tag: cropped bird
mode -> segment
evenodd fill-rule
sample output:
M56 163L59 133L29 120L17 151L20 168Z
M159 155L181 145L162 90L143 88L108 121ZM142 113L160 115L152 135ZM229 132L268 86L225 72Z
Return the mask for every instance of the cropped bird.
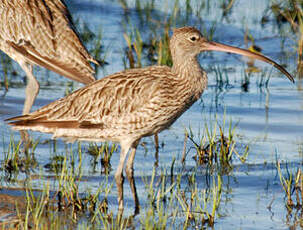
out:
M63 1L59 0L0 0L0 49L17 62L25 72L27 76L26 98L24 105L23 114L28 114L39 91L39 84L32 72L33 65L38 65L44 67L70 79L86 84L95 81L93 68L90 66L90 62L98 63L88 52L80 40L76 32L67 8Z
M135 205L135 214L139 213L139 202L133 175L133 165L137 146L141 138L153 135L169 127L195 102L199 99L207 85L207 74L200 66L196 56L201 52L213 50L240 54L272 64L288 77L290 81L294 82L293 78L284 68L265 56L242 49L209 41L196 29L192 27L174 29L170 42L170 47L173 63L172 69L166 66L153 66L142 68L126 70L106 77L86 86L63 98L53 102L28 115L14 117L8 120L15 130L25 130L29 129L53 134L53 138L64 138L68 141L80 140L89 141L108 141L119 142L121 146L120 159L115 176L118 193L119 212L123 211L123 169L129 149L130 153L127 161L125 171L131 187Z

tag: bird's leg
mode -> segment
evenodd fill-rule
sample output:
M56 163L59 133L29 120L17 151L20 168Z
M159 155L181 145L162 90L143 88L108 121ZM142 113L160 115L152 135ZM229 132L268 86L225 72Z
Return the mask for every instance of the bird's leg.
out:
M26 96L23 109L23 114L27 114L29 113L34 102L36 98L39 91L39 84L32 72L32 65L30 65L24 62L21 62L20 64L22 68L25 72L28 80L26 88ZM31 144L29 139L29 135L27 131L20 131L21 138L24 143L25 143L24 148L24 152L28 154L28 150Z
M125 169L127 177L129 181L133 196L133 197L135 204L135 210L134 215L140 214L139 213L140 209L139 200L137 194L135 183L133 175L134 175L133 165L137 146L139 142L140 141L136 141L131 147L131 152L128 158Z
M118 195L119 213L122 213L124 208L123 205L123 184L124 180L123 173L123 168L126 157L130 146L125 144L121 143L121 149L119 165L118 166L115 174L115 178L117 186Z
M20 65L25 72L28 80L26 88L26 97L23 110L23 114L27 114L29 113L34 102L36 98L39 91L39 84L32 72L32 66L26 63L21 63Z
M154 136L155 150L156 150L155 153L155 164L154 162L155 167L158 167L159 157L159 141L157 132Z
M155 148L157 153L159 150L159 140L157 132L154 136Z
M23 143L23 152L24 152L26 157L30 156L29 155L29 150L32 145L32 143L30 139L28 131L24 130L20 130L19 133L20 131L20 136Z

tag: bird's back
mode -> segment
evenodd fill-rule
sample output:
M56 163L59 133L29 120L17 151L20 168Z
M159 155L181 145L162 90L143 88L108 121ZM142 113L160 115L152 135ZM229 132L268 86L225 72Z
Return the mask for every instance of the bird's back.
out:
M17 61L25 61L31 64L36 64L49 69L69 78L86 84L94 81L94 71L88 62L93 62L97 63L89 54L81 42L73 26L70 15L64 3L60 0L0 0L0 49Z

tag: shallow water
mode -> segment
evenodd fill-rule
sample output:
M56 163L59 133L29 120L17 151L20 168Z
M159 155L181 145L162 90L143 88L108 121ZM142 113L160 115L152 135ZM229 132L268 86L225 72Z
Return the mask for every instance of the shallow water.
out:
M226 119L226 131L230 120L237 124L236 130L238 146L249 144L249 154L246 162L242 163L237 157L233 160L234 169L231 175L223 177L225 186L231 189L220 206L221 217L216 219L215 229L287 229L293 224L288 222L284 199L285 195L281 187L275 164L277 160L286 163L291 171L302 168L303 124L303 96L301 80L297 79L295 84L291 84L288 79L270 66L259 62L254 63L262 72L249 75L249 86L246 92L241 87L247 66L245 60L235 54L213 53L200 55L200 63L208 73L209 84L201 99L196 103L168 130L162 132L159 136L160 144L164 143L159 152L159 164L156 175L165 170L169 171L174 158L176 158L176 172L186 172L196 167L196 163L192 158L195 152L191 149L187 157L185 169L181 167L180 161L182 156L184 136L184 129L191 127L197 142L206 125L214 124L216 118L220 124ZM263 54L285 65L289 73L296 74L296 57L294 35L284 39L271 14L269 23L262 26L260 21L269 5L268 1L251 0L249 1L236 1L231 11L226 18L222 17L219 1L209 1L209 9L202 10L203 25L199 24L196 15L192 14L187 24L200 27L209 31L213 22L217 24L212 40L240 47L246 47L243 39L246 27L253 36L255 44L261 47ZM74 19L79 19L81 25L84 21L91 30L97 32L101 28L103 45L107 51L106 60L110 64L98 70L98 78L124 69L122 58L127 45L122 35L126 28L130 31L132 27L137 27L144 38L149 36L147 23L140 23L139 14L135 9L135 1L127 1L129 9L128 14L130 22L126 23L124 12L118 1L76 0L67 2ZM22 113L24 97L24 88L11 87L4 97L0 99L0 126L3 142L3 152L7 148L11 135L18 141L19 134L10 130L3 120ZM146 189L142 178L151 177L155 161L153 137L143 139L146 149L142 146L138 147L134 166L138 193L143 208L147 201ZM42 84L40 92L33 108L37 108L63 96L67 87L67 80L43 69L35 68L36 75ZM83 182L80 186L81 191L90 190L97 191L101 181L105 181L105 176L100 173L101 168L99 163L94 173L92 169L92 158L84 151L82 156ZM43 167L50 162L51 157L55 155L51 144L38 144L34 154L39 166L29 174L39 174L39 167L45 178L33 180L34 188L41 188L43 181L54 175ZM162 1L156 1L153 14L164 17L172 8L172 1L161 6ZM133 202L130 187L126 181L125 185L125 201L126 215L133 212ZM202 166L197 168L197 187L202 190L205 186L205 171ZM113 184L115 171L120 155L116 153L111 158L112 170L107 179ZM115 184L108 198L111 210L117 211L116 190ZM225 79L220 88L214 69L220 69L228 78L228 84ZM56 153L64 156L66 145L62 141L58 139ZM23 82L24 73L15 62L14 67L19 74L14 81ZM51 135L32 133L33 138L40 138L40 142L51 139ZM2 178L3 187L20 187L19 183L8 183ZM263 80L262 73L266 78L270 77L268 86L258 84ZM18 180L25 180L27 173L19 173ZM185 3L180 0L181 11L185 16ZM79 88L81 84L73 83L74 88ZM88 143L83 143L82 147L87 149ZM0 160L4 161L4 154L0 154ZM188 141L187 150L193 144ZM198 3L192 1L193 7ZM267 208L272 201L271 209ZM72 147L77 149L77 143ZM180 23L176 26L184 26Z

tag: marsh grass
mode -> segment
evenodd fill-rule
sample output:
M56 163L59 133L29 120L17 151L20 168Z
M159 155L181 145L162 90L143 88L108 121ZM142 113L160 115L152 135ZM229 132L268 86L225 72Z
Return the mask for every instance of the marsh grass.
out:
M134 30L136 31L133 31L129 34L124 33L123 35L127 44L128 48L126 50L126 55L129 62L129 68L138 68L142 67L142 58L143 46L143 42L141 36L141 35L138 29ZM135 52L135 56L134 54ZM136 55L136 59L135 57Z
M127 44L127 48L125 50L125 56L124 63L125 67L134 68L142 67L148 64L154 64L172 66L172 61L170 52L169 47L169 29L167 26L164 32L164 36L160 36L155 32L151 34L147 41L143 41L143 39L140 33L137 29L129 34L124 33L124 37ZM144 61L145 64L143 64L143 59ZM125 63L128 62L128 65Z
M214 66L213 68L212 66L212 70L215 74L216 84L215 90L217 95L217 92L221 92L225 89L228 89L230 86L230 81L228 77L228 72L225 67L219 66Z
M195 168L192 172L174 171L175 160L172 161L171 170L161 170L159 176L155 166L151 177L147 177L143 176L142 180L145 185L146 195L147 201L139 216L135 218L131 216L127 217L114 214L107 199L108 194L112 193L112 184L109 183L107 176L101 181L98 191L92 192L88 189L83 192L83 183L85 183L85 179L83 179L82 166L83 151L88 152L84 150L79 142L76 146L69 144L65 147L65 153L55 153L51 160L54 175L47 180L42 169L37 177L29 177L24 184L24 192L25 190L24 202L15 204L17 212L16 217L13 222L9 222L5 224L5 228L14 226L17 229L64 229L68 228L89 229L110 229L126 229L140 226L145 229L162 229L173 228L182 225L184 229L201 228L208 226L214 226L216 219L220 217L219 209L221 201L222 188L223 184L220 174L213 174L211 182L203 189L197 187L197 181L196 177L200 174ZM88 147L91 153L100 156L107 151L111 152L116 151L116 146L105 143L100 147L93 145ZM41 190L36 190L35 180L41 180ZM12 147L17 152L19 145Z
M6 93L8 91L10 83L9 76L11 75L15 75L16 73L13 68L12 61L9 57L1 53L0 56L1 66L3 74L3 79L1 81L1 86L3 86Z
M87 23L79 19L77 19L75 23L77 26L79 33L78 33L80 37L82 42L84 43L87 48L89 52L99 63L101 67L107 64L109 64L105 61L107 53L108 52L104 52L103 37L103 33L102 28L101 28L95 32L91 30ZM97 66L96 69L97 71Z
M34 153L37 146L39 142L39 140L38 140L34 142L32 141L30 152L26 152L26 154L24 154L24 150L22 146L22 141L20 140L16 142L13 135L12 136L11 134L9 143L7 147L4 144L3 149L4 149L3 153L4 155L3 160L1 164L1 168L5 175L6 180L12 182L16 181L16 179L21 171L21 173L23 173L27 171L30 171L38 167L38 163L35 158Z
M111 144L110 144L108 142L102 143L99 147L96 143L90 144L88 148L87 153L93 157L92 163L93 169L92 171L94 172L96 171L96 167L98 163L98 159L100 158L101 169L101 173L107 175L109 174L111 170L112 170L110 161L113 154L117 152L118 147L115 143Z
M186 216L184 226L189 227L198 228L202 228L206 226L213 227L217 218L220 217L219 210L221 200L222 188L222 177L218 174L213 176L212 177L212 181L209 186L202 190L197 188L197 182L195 181L195 177L191 177L190 183L194 183L189 189L181 190L176 194L181 210Z
M280 162L278 160L276 166L277 167L278 173L279 174L280 182L286 197L286 207L288 211L292 211L294 209L298 209L298 210L302 209L303 205L303 174L301 168L298 168L295 173L290 171L289 171L287 163L285 166L286 166L286 175L282 173L281 166Z
M294 228L299 227L297 226L303 227L303 218L302 220L303 214L303 173L300 167L295 170L297 171L290 171L288 164L284 164L285 168L286 169L282 169L280 161L276 161L276 166L278 173L281 185L285 195L285 206L287 210L286 221L288 225Z
M195 141L196 137L191 129L185 131L185 136L190 140L193 145L195 153L193 157L197 165L206 165L211 168L215 167L220 170L221 173L225 174L232 170L232 160L234 156L238 157L240 161L244 163L248 157L249 151L249 145L241 146L237 146L235 138L236 134L236 130L237 124L233 124L231 119L229 122L227 132L225 129L226 126L225 121L225 115L221 125L218 121L216 116L215 123L210 125L206 124L202 135L198 137L198 141ZM186 155L192 150L191 146L187 152L185 147L183 153L181 162L184 164L186 159ZM236 149L238 147L240 151ZM238 153L242 151L242 154Z
M143 211L143 215L141 215L140 222L143 227L149 229L164 229L173 223L174 223L174 219L170 218L176 216L176 214L170 212L170 208L173 200L171 199L173 195L172 190L175 186L175 182L169 185L166 183L169 183L167 179L165 171L161 171L160 176L156 178L156 167L153 168L152 177L148 178L143 177L143 182L144 182L148 200L146 207Z
M80 184L84 183L82 177L82 150L79 144L77 150L73 150L72 145L66 147L66 155L56 156L52 158L59 162L60 167L55 167L55 175L52 180L47 180L43 182L41 190L34 189L33 185L34 181L29 176L24 185L24 189L25 193L24 202L21 204L16 203L17 215L13 224L18 229L54 229L73 228L83 218L87 218L93 222L97 215L96 213L102 213L103 216L108 210L107 197L111 189L111 186L108 182L107 177L100 185L98 190L93 193L87 188L84 193L80 191ZM33 177L43 181L43 171L40 169L40 176ZM100 200L100 193L102 193L103 199ZM9 222L6 226L10 226ZM52 182L54 185L50 186Z
M103 65L107 65L110 64L106 61L109 50L110 47L104 47L103 42L103 33L102 29L99 29L95 39L94 39L92 47L93 48L89 51L98 62L101 67L105 66ZM98 71L99 69L97 65L95 65L95 72L96 76L98 75Z
M172 179L172 175L168 176L168 172L162 170L159 176L156 176L156 171L154 167L152 175L149 179L143 178L148 196L148 202L140 219L141 226L145 229L169 229L182 226L183 229L187 229L196 228L200 229L208 226L213 227L217 218L221 216L219 213L219 209L221 201L222 187L223 185L221 176L219 174L212 176L213 179L209 185L204 189L198 188L196 179L198 172L194 170L193 172L185 176L184 177L184 172L180 172L173 176L176 179ZM174 167L174 163L172 163L172 167Z
M282 1L273 1L270 5L262 20L262 23L267 23L269 15L272 14L275 19L281 34L281 37L289 38L293 40L296 45L294 48L296 50L297 62L297 71L300 78L303 76L302 72L303 68L302 56L303 52L303 21L302 0L292 0Z

